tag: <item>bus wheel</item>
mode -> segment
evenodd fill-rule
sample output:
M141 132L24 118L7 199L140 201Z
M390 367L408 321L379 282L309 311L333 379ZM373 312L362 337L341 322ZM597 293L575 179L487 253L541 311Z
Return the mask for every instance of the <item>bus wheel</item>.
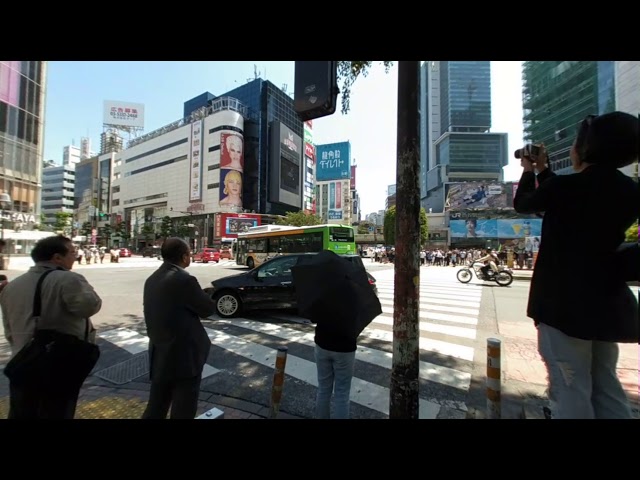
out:
M248 258L246 264L249 269L253 269L255 266L253 258Z

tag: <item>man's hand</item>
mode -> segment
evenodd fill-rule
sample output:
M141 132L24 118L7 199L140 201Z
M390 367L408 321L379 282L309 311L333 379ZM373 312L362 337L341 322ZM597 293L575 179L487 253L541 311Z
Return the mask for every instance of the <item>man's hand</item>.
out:
M536 156L521 157L521 165L525 172L532 172L536 169L539 173L545 170L548 166L548 156L544 144L539 144L539 154Z

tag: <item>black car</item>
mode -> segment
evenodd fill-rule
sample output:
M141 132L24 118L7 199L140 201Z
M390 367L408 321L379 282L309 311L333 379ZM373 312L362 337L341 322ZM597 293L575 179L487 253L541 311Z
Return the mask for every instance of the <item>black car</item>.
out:
M296 298L291 270L302 256L315 255L311 253L303 253L301 254L291 254L278 256L247 272L222 278L211 282L212 287L203 289L215 300L218 315L224 318L237 316L244 310L269 309L296 309ZM340 255L363 269L364 265L359 255ZM369 281L377 296L376 280L372 275L367 272Z

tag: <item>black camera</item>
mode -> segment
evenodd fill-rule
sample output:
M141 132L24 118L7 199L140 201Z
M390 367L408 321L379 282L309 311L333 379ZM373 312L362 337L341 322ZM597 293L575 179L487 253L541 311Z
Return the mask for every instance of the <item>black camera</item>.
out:
M514 155L516 159L537 157L540 153L540 146L538 145L529 144L524 147L515 151Z

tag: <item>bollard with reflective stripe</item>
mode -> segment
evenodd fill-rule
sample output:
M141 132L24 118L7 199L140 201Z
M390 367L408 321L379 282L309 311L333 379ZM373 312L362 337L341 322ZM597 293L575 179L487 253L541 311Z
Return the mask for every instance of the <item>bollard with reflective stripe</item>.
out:
M487 418L492 419L501 419L501 341L490 337L487 341L487 374L486 385L487 407Z
M279 347L276 359L271 396L271 400L270 419L275 419L279 411L283 388L284 380L284 375L288 350L287 347Z

